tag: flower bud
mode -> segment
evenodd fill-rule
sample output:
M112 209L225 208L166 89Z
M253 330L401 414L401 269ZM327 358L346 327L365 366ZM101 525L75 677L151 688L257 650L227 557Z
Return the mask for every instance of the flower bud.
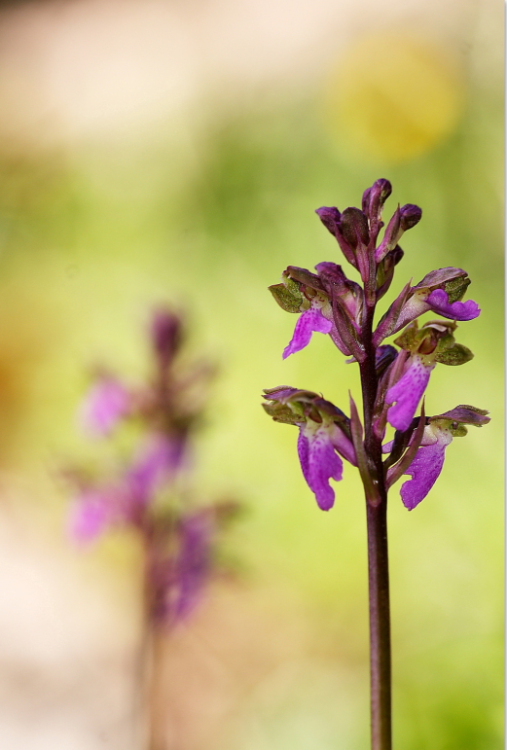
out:
M400 210L400 220L401 228L403 232L408 230L412 228L421 220L422 216L422 212L421 208L416 205L412 204L405 204Z
M387 253L395 248L402 236L404 232L416 225L420 220L422 216L422 211L418 206L411 204L407 204L402 207L398 207L395 213L391 219L385 231L384 237L376 252L376 260L378 264L384 258Z
M385 202L391 194L392 190L391 183L386 179L381 178L376 181L371 188L369 188L364 192L362 200L362 207L363 211L368 217L370 221L370 227L381 220L382 209Z
M182 320L180 316L167 309L160 309L154 313L151 325L151 335L154 348L157 355L164 363L170 363L180 346L182 341Z

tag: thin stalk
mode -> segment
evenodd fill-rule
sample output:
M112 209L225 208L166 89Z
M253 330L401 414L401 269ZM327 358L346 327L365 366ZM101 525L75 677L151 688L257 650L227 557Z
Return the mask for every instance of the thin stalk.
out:
M147 750L166 750L165 727L165 713L161 703L163 675L164 637L158 628L152 626L150 636L150 649L147 680L147 719L148 727Z
M164 643L165 635L157 625L153 616L153 598L154 594L150 572L150 535L146 534L144 541L145 564L143 597L144 601L143 612L144 616L141 649L143 659L144 675L143 685L144 691L145 750L166 750L165 731L165 712L161 705L161 698L163 690Z
M363 340L367 357L360 366L363 400L365 436L365 448L378 488L378 495L374 504L366 499L368 550L369 609L370 645L370 694L371 716L371 750L392 750L391 665L389 582L387 524L387 493L383 474L381 441L375 434L372 424L375 400L378 386L375 364L375 350L372 344L372 328L374 307L370 307L363 329Z
M376 508L367 503L369 598L370 650L371 735L372 750L392 750L391 699L391 661L389 584L387 528L387 497Z

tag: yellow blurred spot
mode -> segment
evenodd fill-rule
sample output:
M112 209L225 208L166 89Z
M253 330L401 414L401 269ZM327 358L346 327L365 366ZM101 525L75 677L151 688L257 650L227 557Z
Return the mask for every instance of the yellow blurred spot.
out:
M437 46L430 41L409 36L405 32L391 33L362 36L348 49L329 79L326 94L326 120L334 136L340 138L342 146L348 146L367 157L390 162L399 162L419 156L432 149L455 129L463 108L464 94L463 76L451 51Z

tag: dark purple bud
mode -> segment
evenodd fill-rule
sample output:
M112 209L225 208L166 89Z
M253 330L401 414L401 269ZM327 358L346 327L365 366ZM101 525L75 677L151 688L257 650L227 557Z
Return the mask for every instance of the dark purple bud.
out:
M377 286L376 298L378 302L389 289L393 279L395 266L400 262L404 255L404 252L400 246L396 245L394 249L388 252L384 258L379 264L377 270L377 278L376 276Z
M375 286L375 275L376 269L374 255L369 251L370 235L367 218L363 212L356 208L350 207L343 212L340 225L343 235L348 246L352 247L355 258L354 266L359 270L362 279L365 285L366 300L374 303Z
M376 252L376 260L378 264L384 258L387 253L395 248L404 232L416 225L421 220L422 212L419 207L412 204L407 204L402 207L397 209L390 221L385 231L384 237Z
M332 235L336 237L341 215L340 211L335 207L322 207L316 210L316 212L324 225Z
M180 347L182 340L182 321L180 316L167 309L162 308L155 312L151 325L151 334L154 348L157 355L164 364L170 363Z
M350 245L345 238L342 231L340 223L342 215L336 207L320 207L316 212L324 225L335 237L346 259L355 267L357 267L357 263L354 251L354 245Z
M332 303L336 297L340 297L346 309L347 314L353 322L358 331L361 326L361 316L364 304L364 296L363 291L359 284L347 278L340 266L331 262L323 262L315 266L325 291Z
M388 197L391 195L392 189L391 183L386 179L381 178L376 181L371 188L369 188L364 192L362 200L362 207L363 211L370 219L370 224L380 220L383 206Z
M422 209L416 205L412 204L405 204L400 210L400 222L402 231L406 231L412 228L421 220L422 216Z
M367 218L363 212L357 208L349 207L342 213L340 224L340 228L347 244L355 250L360 243L367 246L369 242L369 230Z

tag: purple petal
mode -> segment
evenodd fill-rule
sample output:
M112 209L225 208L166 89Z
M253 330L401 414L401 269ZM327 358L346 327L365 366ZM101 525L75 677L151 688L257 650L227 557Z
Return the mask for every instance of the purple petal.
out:
M476 302L472 300L468 300L465 302L458 301L451 303L449 301L449 296L447 292L441 289L436 289L428 296L427 301L433 311L449 319L463 321L468 321L476 318L480 315L481 310Z
M213 527L209 514L201 512L187 518L182 522L181 533L181 544L179 556L176 562L176 578L178 591L174 607L174 618L183 619L193 610L201 597L203 589L209 577L211 570L211 562Z
M357 458L353 443L347 435L335 424L330 427L329 434L333 447L348 461L353 465L357 467Z
M84 402L82 408L81 417L84 430L92 435L106 436L115 428L117 424L130 410L130 395L121 382L114 378L108 376L100 379L93 387Z
M445 457L445 448L452 440L452 434L447 430L439 428L435 442L420 447L413 462L405 473L412 476L412 479L404 483L400 492L404 505L410 510L414 509L429 493L442 471ZM430 426L425 430L431 430Z
M298 442L298 451L303 474L310 488L315 494L319 507L323 510L328 510L334 505L335 493L329 483L330 478L338 481L342 479L343 469L343 462L335 451L326 427L309 427L308 423L301 427Z
M318 308L310 308L300 316L296 325L293 337L291 341L284 351L283 356L284 359L291 355L305 348L310 343L313 332L318 332L327 334L331 332L333 326L332 322L327 319Z
M138 456L126 477L127 484L135 504L140 505L145 505L149 502L161 483L173 478L174 474L182 467L185 457L185 442L183 438L171 438L167 436L158 434L152 436L148 442L142 446Z
M428 384L431 372L435 365L425 365L418 355L411 358L409 367L399 381L386 392L386 403L397 403L389 408L387 415L388 420L392 426L399 430L404 431L409 427L417 409L419 402L423 395Z
M71 511L69 526L71 535L76 541L83 543L87 543L92 541L98 537L112 521L112 510L109 498L107 494L96 490L85 490L78 498Z

